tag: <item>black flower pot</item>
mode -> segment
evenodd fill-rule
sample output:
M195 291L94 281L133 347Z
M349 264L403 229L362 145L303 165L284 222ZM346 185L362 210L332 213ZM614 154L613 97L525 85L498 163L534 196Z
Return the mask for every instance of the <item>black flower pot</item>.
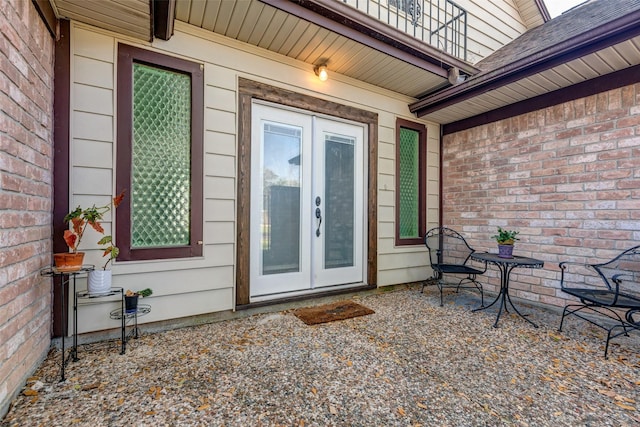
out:
M136 312L138 305L138 301L139 295L134 295L132 296L125 296L125 312L128 313L132 313Z

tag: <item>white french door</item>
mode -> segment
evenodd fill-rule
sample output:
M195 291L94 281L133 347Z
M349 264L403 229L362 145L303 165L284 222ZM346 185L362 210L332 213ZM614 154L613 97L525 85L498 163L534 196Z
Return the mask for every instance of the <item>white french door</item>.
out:
M361 283L364 276L364 232L367 222L364 216L364 126L255 102L252 106L251 205L250 296L257 297L307 291L323 287Z

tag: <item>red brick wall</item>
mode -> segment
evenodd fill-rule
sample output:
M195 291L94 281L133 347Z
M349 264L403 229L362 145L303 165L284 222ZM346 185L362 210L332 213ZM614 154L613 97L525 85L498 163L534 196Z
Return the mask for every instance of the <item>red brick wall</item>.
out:
M0 267L0 417L5 414L11 400L49 350L51 321L51 280L40 277L39 270L49 264L51 256L52 135L53 65L54 42L30 0L0 0Z
M443 142L443 224L461 231L476 249L496 251L496 242L490 238L499 226L520 231L521 240L516 242L514 254L534 257L545 261L544 270L513 270L511 289L516 296L545 304L564 305L566 296L559 291L559 262L564 260L589 261L610 259L617 252L640 244L640 83L445 136ZM498 282L494 271L490 271L490 285L495 290Z

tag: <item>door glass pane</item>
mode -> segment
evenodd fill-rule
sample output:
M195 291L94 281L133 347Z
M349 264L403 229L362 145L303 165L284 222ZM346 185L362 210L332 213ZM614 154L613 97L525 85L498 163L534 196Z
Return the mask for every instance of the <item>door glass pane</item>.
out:
M324 215L325 227L324 265L325 269L354 266L354 187L355 183L354 170L354 139L333 135L327 135L325 139L325 188Z
M132 229L131 248L143 248L188 245L190 241L191 111L191 78L187 75L140 64L133 64L133 138L131 195L132 205Z
M399 198L400 202L399 211L399 222L400 238L415 238L419 237L419 178L419 133L412 129L400 128L399 151Z
M263 127L264 144L263 148L262 165L263 207L261 224L262 266L262 275L292 272L298 272L300 268L300 226L301 204L300 196L301 180L301 170L300 161L301 157L302 129L300 128L271 123L265 123Z

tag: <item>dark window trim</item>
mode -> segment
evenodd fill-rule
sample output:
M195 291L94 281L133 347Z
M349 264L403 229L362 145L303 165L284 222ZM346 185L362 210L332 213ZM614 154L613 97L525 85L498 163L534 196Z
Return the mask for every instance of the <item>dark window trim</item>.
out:
M203 256L203 197L204 115L204 74L201 64L122 44L118 44L117 95L117 143L116 186L117 192L131 188L132 111L132 87L133 63L135 62L191 75L192 88L191 110L192 114L191 133L191 217L190 244L185 246L138 249L131 249L131 201L130 192L116 211L116 243L120 249L119 261L128 261L196 257Z
M419 138L419 178L419 183L418 190L419 194L418 207L419 211L418 226L418 230L419 236L423 236L426 232L426 155L427 149L426 145L427 139L427 131L425 125L398 118L397 117L396 122L395 154L396 158L395 165L395 173L396 177L395 184L395 246L420 245L424 243L422 237L414 238L400 238L400 196L399 181L400 171L400 152L400 132L401 128L411 129L419 133Z

